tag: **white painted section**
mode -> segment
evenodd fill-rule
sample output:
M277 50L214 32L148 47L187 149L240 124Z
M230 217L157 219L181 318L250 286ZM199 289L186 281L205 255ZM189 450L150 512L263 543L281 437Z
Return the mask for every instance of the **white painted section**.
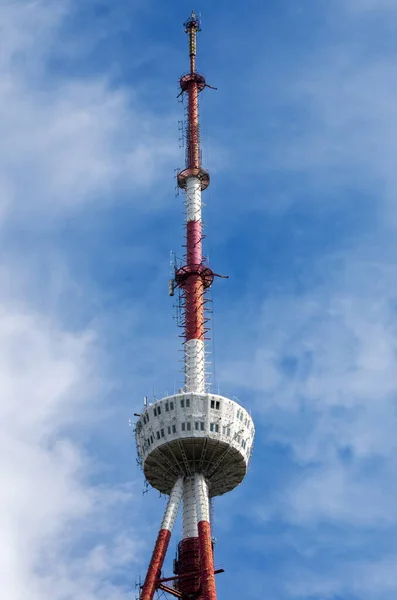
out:
M207 482L202 474L196 474L194 482L195 490L196 507L197 517L197 522L205 521L210 522L210 508L208 488Z
M205 346L203 341L195 339L187 341L184 345L185 359L184 365L185 371L185 388L186 392L205 393Z
M176 482L171 492L164 515L163 520L161 525L161 529L166 529L172 532L178 512L182 497L183 491L183 477L180 477Z
M195 492L195 481L194 477L188 477L184 479L183 488L183 539L198 536L197 518Z
M168 396L146 407L144 412L137 422L135 431L138 455L143 465L153 451L167 443L188 438L208 438L222 441L238 451L244 463L248 465L252 450L255 431L254 423L249 413L236 401L216 394L190 392Z
M202 221L202 210L201 189L201 185L199 177L190 177L187 179L186 186L185 202L186 204L186 218L187 222L192 221Z

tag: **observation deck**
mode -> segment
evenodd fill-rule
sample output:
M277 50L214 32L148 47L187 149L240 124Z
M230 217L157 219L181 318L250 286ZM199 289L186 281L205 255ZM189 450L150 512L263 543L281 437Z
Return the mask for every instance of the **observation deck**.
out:
M208 393L201 394L190 392L168 396L148 406L136 424L136 437L138 454L147 481L162 493L169 494L178 477L202 473L207 480L211 497L221 495L235 488L243 479L246 473L251 453L255 430L251 416L242 406L235 401L222 396Z

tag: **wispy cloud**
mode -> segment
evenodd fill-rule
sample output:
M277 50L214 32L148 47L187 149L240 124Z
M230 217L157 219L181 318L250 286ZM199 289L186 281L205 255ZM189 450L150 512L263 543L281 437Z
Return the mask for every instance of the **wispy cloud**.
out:
M41 315L33 310L21 312L1 300L0 332L2 351L0 355L0 378L2 393L0 416L2 431L0 468L3 483L0 495L2 540L0 545L2 586L3 593L12 598L69 597L77 592L85 598L106 597L122 597L116 589L111 596L100 587L110 585L107 581L109 570L135 560L136 545L131 534L123 537L120 528L107 516L115 507L133 499L132 491L121 494L91 484L90 479L97 469L89 456L70 435L71 427L78 425L79 430L86 428L87 403L98 404L99 384L95 375L99 370L93 337L88 331L78 334L67 333L60 324ZM75 543L100 527L101 521L105 526L99 546L95 542L84 560L70 560L69 553ZM109 559L106 569L98 569L98 562L106 553ZM111 536L107 535L110 522L114 528Z
M394 87L395 75L394 61L388 53L369 59L364 58L362 49L348 44L338 47L322 58L295 86L294 97L304 108L306 116L300 124L301 131L285 154L285 167L294 170L307 172L310 168L319 194L326 178L335 193L344 185L363 194L365 198L376 190L378 204L385 202L387 209L383 216L388 224L394 221L394 199L397 186L395 162L396 150L393 128L397 120L397 114L393 100L396 91ZM326 197L329 202L329 195L326 189Z
M2 481L0 500L1 518L0 569L2 595L13 600L18 598L64 600L68 598L119 600L131 596L131 564L140 562L138 532L145 519L128 529L121 518L141 505L133 482L113 481L107 472L106 458L92 454L90 445L94 423L100 424L110 412L104 404L114 383L107 369L98 319L83 319L85 282L75 280L57 240L61 220L73 211L85 220L93 203L107 202L116 189L122 201L127 182L136 192L150 188L175 154L164 123L159 137L154 114L139 104L133 93L112 85L105 75L78 77L67 71L54 72L50 61L57 47L62 44L61 27L76 7L73 2L20 1L0 4L0 18L5 24L1 42L0 121L0 191L2 246L1 250L0 297L0 421L2 427L0 469ZM39 242L31 248L27 239L33 230ZM66 301L69 320L64 319Z
M54 69L51 61L57 47L65 43L65 34L58 40L64 21L76 7L73 2L64 0L56 5L43 0L36 2L21 1L0 6L3 21L8 23L2 41L2 76L0 84L0 106L2 114L0 132L3 142L0 157L2 168L0 183L2 191L1 210L33 212L41 209L43 217L94 199L97 203L126 189L145 190L158 179L164 167L168 167L172 174L178 141L170 139L166 116L156 116L139 103L132 88L115 87L105 73L97 75L74 75L66 72L63 76Z
M395 438L397 385L397 345L395 243L396 152L394 131L397 115L394 105L395 52L385 10L373 28L361 13L372 6L364 1L351 12L352 2L339 9L325 42L292 77L281 82L273 103L292 103L296 118L293 128L280 126L279 136L273 137L274 151L264 156L265 174L258 172L261 182L278 170L285 177L277 183L287 194L284 210L286 226L296 222L297 228L327 213L323 242L313 247L289 240L295 251L287 272L271 271L271 285L266 282L268 275L258 259L251 271L255 278L247 283L246 299L228 313L229 322L238 323L235 347L228 348L229 360L216 370L223 384L254 401L256 418L260 423L252 470L252 492L250 498L263 525L262 550L268 558L276 553L267 538L289 531L290 537L277 544L277 552L285 552L278 575L286 585L278 587L281 598L394 598L397 588L395 572L396 546L389 539L397 530L395 471L397 462ZM272 226L280 227L278 214L260 234L274 236ZM374 52L371 39L384 29L384 36ZM266 265L276 263L278 257L260 254ZM377 3L374 9L396 8L389 3ZM344 235L337 235L338 224L345 222ZM265 574L262 585L274 580ZM264 200L261 211L268 210Z

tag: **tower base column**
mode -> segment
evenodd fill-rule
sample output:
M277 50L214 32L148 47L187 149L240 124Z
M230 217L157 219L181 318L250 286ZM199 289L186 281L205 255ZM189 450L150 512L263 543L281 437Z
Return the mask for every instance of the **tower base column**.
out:
M204 476L200 474L195 474L195 492L197 507L198 532L200 552L201 574L201 579L203 595L204 600L216 600L216 591L214 571L214 565L210 521L210 512L208 486Z
M183 485L183 538L178 545L177 574L180 576L177 581L177 586L178 590L182 595L182 600L203 600L200 591L200 554L198 534L195 489L195 476L191 477L185 477Z
M177 515L183 492L183 478L179 478L172 489L155 546L148 569L144 584L141 591L140 600L152 600L156 589L157 581L159 578L168 547L172 531Z

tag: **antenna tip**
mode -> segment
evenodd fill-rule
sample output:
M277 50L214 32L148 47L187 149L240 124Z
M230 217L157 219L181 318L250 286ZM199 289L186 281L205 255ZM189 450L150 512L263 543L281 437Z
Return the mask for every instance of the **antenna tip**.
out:
M190 16L184 24L187 33L188 32L192 30L200 31L200 15L197 15L193 9Z

